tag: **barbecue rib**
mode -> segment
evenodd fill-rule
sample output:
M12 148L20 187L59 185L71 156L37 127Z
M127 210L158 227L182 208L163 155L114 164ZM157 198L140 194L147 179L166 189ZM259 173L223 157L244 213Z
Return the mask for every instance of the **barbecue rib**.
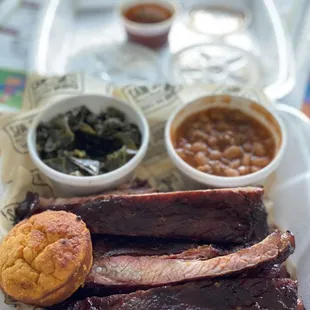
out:
M289 279L257 279L230 280L208 281L189 283L184 285L156 288L145 291L137 291L130 294L118 295L114 295L102 298L98 297L91 297L81 301L66 302L52 307L53 310L133 310L169 310L173 309L180 310L224 310L235 309L251 310L257 309L280 310L297 310L297 283Z
M170 260L176 259L191 260L204 260L219 256L225 255L239 249L235 247L227 248L209 245L200 245L196 243L190 243L183 241L158 238L132 237L106 236L102 236L96 235L93 239L93 250L94 264L97 265L105 259L112 257L122 257L126 256L135 257L146 257ZM117 293L126 293L134 291L136 287L120 287L106 286L89 281L87 286L82 288L75 294L74 299L79 299L91 296L105 296ZM277 274L279 270L272 267L272 274ZM263 273L269 276L270 268Z
M62 210L72 212L82 217L92 234L100 234L153 237L176 238L204 241L208 243L226 243L243 244L252 240L261 240L267 236L267 216L262 202L263 188L244 188L209 190L131 195L106 195L91 197L52 200L40 198L35 193L28 193L26 200L21 204L20 209L32 210L29 215L47 210Z
M94 262L96 264L104 258L119 256L132 256L136 257L143 256L157 256L163 258L177 259L204 260L236 252L245 247L222 247L211 245L204 245L196 243L190 243L185 241L156 238L135 237L103 236L96 235L96 237L92 237ZM241 277L266 278L277 278L279 277L286 278L290 277L285 264L275 264L275 265L264 268L258 272L255 270L240 275Z
M175 284L197 280L244 274L246 272L284 262L288 256L293 253L295 245L294 241L294 237L290 232L282 233L276 231L259 243L252 246L227 255L221 256L214 248L202 247L196 249L195 255L188 258L188 251L173 257L169 256L133 256L125 255L105 257L95 257L92 269L87 278L85 284L86 288L96 287L100 291L100 287L115 290L129 289L129 290ZM198 260L200 248L206 260Z

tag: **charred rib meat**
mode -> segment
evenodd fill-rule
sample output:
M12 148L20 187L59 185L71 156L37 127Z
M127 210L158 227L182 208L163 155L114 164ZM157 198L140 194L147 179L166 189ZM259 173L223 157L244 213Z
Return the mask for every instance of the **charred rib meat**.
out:
M202 241L209 243L225 243L243 244L253 240L261 240L266 237L267 229L266 213L262 200L263 188L244 188L208 190L127 195L107 195L79 198L47 200L29 192L27 198L22 204L24 208L31 210L30 215L48 210L62 210L71 212L81 216L93 234L101 234L135 236L190 239Z
M194 282L183 285L155 288L145 291L137 291L130 294L116 295L101 298L99 297L91 297L81 301L75 301L61 304L51 308L51 310L133 310L169 310L173 309L182 310L234 310L238 309L249 310L265 309L272 310L296 310L297 306L297 283L289 279L255 279L250 279L207 281Z
M290 232L282 233L276 231L259 243L247 248L223 256L212 247L201 247L194 250L194 256L188 255L189 251L183 252L182 254L170 256L135 256L123 255L107 257L99 257L95 258L93 266L86 280L86 287L103 287L117 290L122 288L129 289L149 288L158 286L169 285L197 280L215 278L242 274L246 272L251 271L285 261L288 256L293 253L295 246L294 237ZM200 253L206 260L201 260L197 259Z

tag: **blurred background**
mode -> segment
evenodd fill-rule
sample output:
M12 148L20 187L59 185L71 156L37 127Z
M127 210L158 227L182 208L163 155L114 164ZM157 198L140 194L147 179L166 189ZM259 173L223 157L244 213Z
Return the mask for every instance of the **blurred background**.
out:
M44 30L40 25L48 25L48 16L46 13L47 8L52 9L52 0L0 0L0 44L1 48L0 55L0 111L18 109L21 105L22 95L25 85L26 75L34 71L31 65L35 46L35 42ZM296 69L296 78L291 91L277 100L302 110L310 116L310 81L309 77L310 59L310 55L308 52L310 49L310 0L273 0L280 15L286 33L292 46ZM90 0L86 1L80 0L74 2L84 9L98 5L99 0Z

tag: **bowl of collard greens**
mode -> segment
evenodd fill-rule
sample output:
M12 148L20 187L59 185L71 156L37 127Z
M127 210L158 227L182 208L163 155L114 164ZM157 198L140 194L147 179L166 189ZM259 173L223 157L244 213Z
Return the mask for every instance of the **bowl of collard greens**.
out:
M54 184L65 195L80 195L91 194L115 187L131 178L135 169L143 159L147 150L149 139L149 129L147 121L141 111L136 107L116 99L100 95L81 95L62 100L49 105L36 117L28 133L27 142L30 155L34 163Z

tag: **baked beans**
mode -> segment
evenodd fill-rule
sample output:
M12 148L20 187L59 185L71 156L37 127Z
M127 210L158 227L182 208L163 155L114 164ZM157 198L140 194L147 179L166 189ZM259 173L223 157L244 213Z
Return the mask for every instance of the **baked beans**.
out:
M275 141L271 133L265 126L255 119L243 112L237 109L221 108L214 107L191 116L186 119L177 130L174 142L175 149L181 158L193 167L203 172L220 176L236 177L256 172L268 165L275 156Z

